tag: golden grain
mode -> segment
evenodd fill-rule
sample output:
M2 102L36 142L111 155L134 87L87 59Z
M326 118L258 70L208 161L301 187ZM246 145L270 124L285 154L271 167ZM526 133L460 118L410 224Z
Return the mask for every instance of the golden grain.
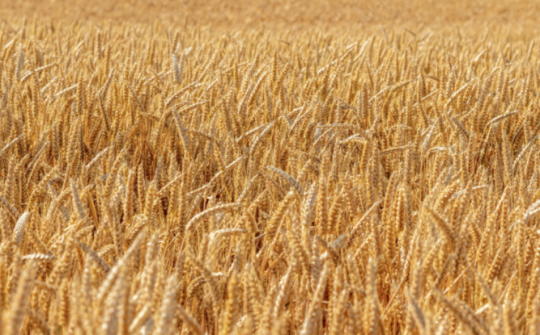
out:
M540 106L538 66L534 4L502 1L488 5L473 1L489 25L465 19L459 8L469 4L452 0L441 5L419 0L406 5L390 0L382 13L372 3L360 12L352 3L340 0L328 8L319 0L286 3L280 0L227 7L228 1L181 5L200 22L180 21L164 11L179 12L163 2L141 0L137 6L111 11L96 9L103 19L122 12L141 23L93 20L88 8L80 8L81 21L57 18L64 10L55 2L35 9L43 18L3 21L0 37L0 333L13 334L398 334L534 334L540 330L540 219ZM22 4L3 4L7 13L26 14ZM150 24L141 16L145 10L165 20ZM435 13L445 13L448 26L434 24ZM500 19L524 18L521 24ZM95 0L106 9L105 0Z

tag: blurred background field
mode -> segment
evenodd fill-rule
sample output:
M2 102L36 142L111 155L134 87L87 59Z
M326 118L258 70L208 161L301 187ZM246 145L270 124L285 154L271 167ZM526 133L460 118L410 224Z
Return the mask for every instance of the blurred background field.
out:
M403 27L416 30L427 27L467 26L472 25L478 26L489 25L500 26L509 25L517 28L537 25L540 2L532 0L501 0L497 1L481 0L451 0L447 1L427 0L414 0L410 1L388 0L369 1L365 0L270 0L266 1L256 0L126 0L118 1L96 0L92 1L76 0L1 0L0 16L9 21L22 17L73 21L74 20L88 20L102 24L112 21L117 24L129 22L138 23L184 24L187 17L189 24L233 29L270 27L313 28L341 27L351 29L382 25L386 27Z

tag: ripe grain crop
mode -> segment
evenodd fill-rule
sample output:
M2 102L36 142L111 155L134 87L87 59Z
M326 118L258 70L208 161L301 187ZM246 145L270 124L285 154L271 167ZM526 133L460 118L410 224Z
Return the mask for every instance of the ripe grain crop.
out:
M67 24L42 20L29 20L0 30L0 333L5 334L421 334L540 334L540 152L540 111L539 48L532 36L504 28L483 33L453 29L420 33L402 29L337 34L320 30L246 30L231 34L195 26Z

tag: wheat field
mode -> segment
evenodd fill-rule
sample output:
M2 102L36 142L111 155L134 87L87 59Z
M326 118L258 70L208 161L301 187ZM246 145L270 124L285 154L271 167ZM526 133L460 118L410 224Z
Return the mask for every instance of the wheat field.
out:
M419 334L540 334L540 47L534 25L535 1L472 2L478 11L464 11L468 2L451 0L443 5L421 0L388 10L375 4L363 11L347 0L333 6L323 1L240 2L182 2L183 15L173 16L174 3L167 1L120 1L117 6L100 0L95 7L75 7L77 1L23 2L2 1L0 29L0 334L197 334L284 334ZM445 24L434 17L443 8Z

